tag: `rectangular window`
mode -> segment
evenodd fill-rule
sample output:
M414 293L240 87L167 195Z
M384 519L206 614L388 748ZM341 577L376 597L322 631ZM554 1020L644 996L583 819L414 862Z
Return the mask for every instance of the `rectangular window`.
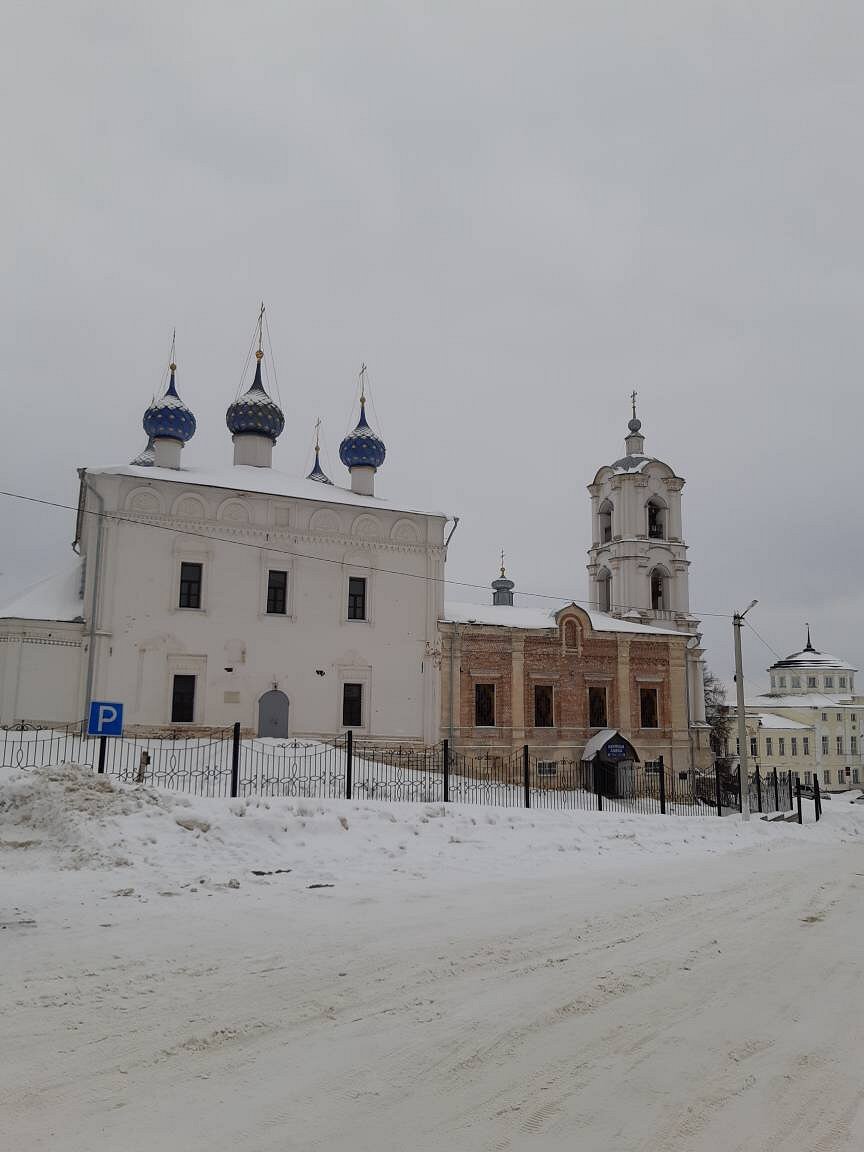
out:
M830 785L831 781L831 775L830 770L823 770L823 781L825 785Z
M658 728L658 704L657 689L651 688L640 688L640 724L642 728Z
M852 781L857 784L860 783L860 772L858 768L853 768L852 773Z
M858 751L858 739L856 735L852 735L850 738L850 754L857 755Z
M847 678L844 676L840 676L838 680L839 687L843 689L847 688Z
M810 676L808 679L808 688L817 688L817 678L814 676Z
M366 620L366 578L354 577L349 577L348 600L348 620Z
M842 713L836 713L836 720L839 722L843 721L842 720Z
M202 563L181 562L181 569L179 599L179 608L201 609Z
M287 611L287 571L281 570L269 570L268 575L267 598L267 613L285 615Z
M821 713L821 718L822 722L827 722L827 715L826 711Z
M605 728L607 724L607 695L605 687L589 687L588 692L589 716L589 726L593 728Z
M824 687L827 689L833 689L833 677L829 676L825 676L824 681Z
M553 689L551 685L535 685L534 692L534 727L553 727Z
M806 770L804 774L804 779L805 785L810 786L812 783L812 772Z
M196 677L192 675L178 675L173 676L172 695L172 704L171 719L172 723L192 723L194 719L195 684Z
M363 685L359 683L343 683L343 707L342 726L353 728L362 726L362 693Z
M794 757L798 755L798 744L797 737L791 737L791 755Z
M475 726L482 727L495 727L495 684L475 684Z
M750 737L750 755L752 758L756 758L758 754L758 742L756 737Z
M843 736L836 736L836 749L837 755L842 756L843 754Z
M778 679L778 684L781 689L785 689L786 685L786 677L781 675Z
M800 688L801 684L800 683L800 676L791 676L791 686L794 688Z
M810 744L809 737L802 737L803 751L803 756L809 756L810 752Z
M822 736L821 741L822 755L829 755L829 740L828 736Z
M778 746L779 756L784 757L786 753L785 750L785 737L778 737Z
M766 742L766 756L770 757L773 756L773 737L766 737L765 744Z

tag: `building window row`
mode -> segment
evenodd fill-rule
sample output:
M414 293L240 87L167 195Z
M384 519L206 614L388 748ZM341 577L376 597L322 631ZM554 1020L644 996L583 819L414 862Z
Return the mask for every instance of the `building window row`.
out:
M177 605L180 609L203 610L203 564L199 562L189 562L183 561L180 566L180 578ZM266 598L266 615L288 615L288 571L281 569L269 569L267 575ZM346 614L348 620L363 621L368 620L368 599L367 578L351 576L348 581Z
M193 724L195 719L197 677L192 674L175 674L172 681L171 722L179 724ZM364 726L364 687L363 683L345 682L342 686L342 726L346 728L360 728Z
M835 689L835 678L833 674L823 676L821 686L817 676L809 674L806 678L807 689L817 689L821 688L831 691ZM771 690L784 690L787 686L787 675L771 674ZM836 678L838 690L853 690L853 678L846 675L841 675ZM793 675L789 678L792 689L800 689L802 685L802 679L800 675Z
M476 683L474 694L474 726L479 727L496 727L495 685L490 683ZM553 685L539 684L534 686L533 711L533 727L550 728L555 726ZM607 728L608 722L607 689L603 687L588 687L588 713L589 727L597 729ZM659 727L658 689L642 687L640 691L640 727L644 729L655 729Z

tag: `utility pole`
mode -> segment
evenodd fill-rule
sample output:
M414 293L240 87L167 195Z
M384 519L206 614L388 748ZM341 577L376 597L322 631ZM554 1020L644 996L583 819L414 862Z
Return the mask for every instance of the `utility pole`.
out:
M739 774L741 805L741 816L743 821L750 821L749 790L749 777L747 753L747 738L741 641L741 630L744 617L759 601L754 600L742 613L734 613L733 620L735 655L737 708L738 720Z

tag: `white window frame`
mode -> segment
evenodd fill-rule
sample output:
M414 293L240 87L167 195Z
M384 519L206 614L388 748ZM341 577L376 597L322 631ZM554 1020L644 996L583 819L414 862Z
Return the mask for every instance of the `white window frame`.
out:
M372 666L342 666L338 668L337 683L337 721L334 731L359 733L368 735L370 731L370 720L372 713ZM343 721L344 685L347 683L358 683L362 685L361 694L361 726L344 726Z
M293 622L295 618L295 570L292 558L279 553L265 553L260 558L259 591L259 618L269 621L283 621ZM286 604L286 614L267 613L267 599L269 575L270 570L286 571L287 575Z
M166 666L167 670L167 680L165 696L165 714L167 718L167 725L181 729L204 724L206 715L207 657L181 654L167 656ZM171 721L173 698L173 683L175 675L191 675L195 677L195 693L193 709L193 720L188 722Z
M341 587L340 623L355 627L372 626L374 622L375 582L373 569L354 563L346 563L343 568ZM349 582L352 577L364 578L366 582L365 607L365 618L361 620L354 619L348 617L349 591Z
M173 613L199 615L209 615L209 596L210 566L212 562L212 552L208 550L199 550L182 547L176 549L172 552L173 574L171 585L171 601L169 610ZM193 563L201 565L201 603L199 608L179 607L182 563Z

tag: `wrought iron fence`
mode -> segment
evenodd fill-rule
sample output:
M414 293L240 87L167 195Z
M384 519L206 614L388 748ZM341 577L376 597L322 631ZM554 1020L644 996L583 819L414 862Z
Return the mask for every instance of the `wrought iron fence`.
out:
M662 760L612 765L532 754L527 745L517 754L451 752L447 741L430 747L381 746L348 733L312 741L241 738L239 725L201 737L171 731L160 737L88 737L83 722L48 730L25 724L0 729L0 764L25 768L70 762L87 766L126 783L142 783L206 797L266 796L328 799L357 798L409 802L448 802L557 810L603 810L649 814L723 815L741 809L739 777L716 766L710 773L671 770ZM800 784L795 773L757 770L749 780L751 812L763 814L790 812L796 808Z

